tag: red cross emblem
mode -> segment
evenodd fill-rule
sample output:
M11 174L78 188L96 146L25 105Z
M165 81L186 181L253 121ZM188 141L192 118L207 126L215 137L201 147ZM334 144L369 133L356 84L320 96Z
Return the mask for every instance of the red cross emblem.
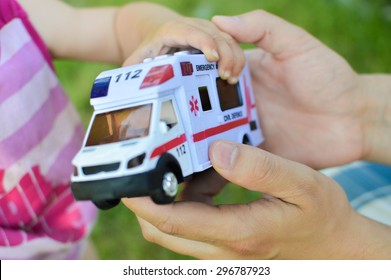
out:
M194 116L197 116L197 112L199 111L198 102L198 100L194 98L194 97L193 95L190 101L189 100L190 108L191 112L194 113Z

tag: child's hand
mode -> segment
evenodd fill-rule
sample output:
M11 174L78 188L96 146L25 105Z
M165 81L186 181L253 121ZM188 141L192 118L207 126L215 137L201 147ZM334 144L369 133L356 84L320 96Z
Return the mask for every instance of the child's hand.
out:
M193 48L201 50L206 56L209 61L219 61L219 75L233 84L237 81L245 62L244 54L239 45L230 35L221 31L209 20L183 17L171 9L154 3L140 2L130 3L121 7L99 7L77 8L58 0L36 0L37 3L25 0L20 0L30 19L48 47L53 57L89 61L95 61L127 65L141 63L143 59L171 52L180 49L188 49Z
M142 62L144 58L156 56L172 52L179 49L186 49L193 48L201 50L205 55L209 61L219 61L219 73L222 79L226 79L231 83L236 83L243 67L245 62L245 58L242 50L237 42L228 34L220 31L214 24L207 20L201 19L183 17L179 17L168 21L156 28L149 28L150 30L145 36L138 48L125 60L124 65L129 65Z

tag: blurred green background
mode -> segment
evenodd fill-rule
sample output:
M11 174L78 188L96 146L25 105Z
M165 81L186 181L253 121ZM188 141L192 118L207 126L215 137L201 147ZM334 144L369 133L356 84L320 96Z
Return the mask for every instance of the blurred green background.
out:
M257 9L264 9L302 27L340 54L351 64L356 71L361 73L382 72L391 72L391 0L299 0L295 1L287 0L248 0L244 1L230 0L164 0L155 0L150 2L160 3L184 15L209 19L215 14L234 15ZM100 212L98 222L92 233L92 238L101 259L189 259L189 257L179 255L144 240L134 214L121 205L111 210ZM101 71L118 66L104 64L86 63L71 61L56 61L55 65L61 81L80 113L86 127L93 111L89 104L89 92L95 78ZM217 203L235 203L254 199L257 195L244 190L236 186L230 185L216 199ZM119 0L64 0L72 5L83 7L94 5L122 5L133 1Z

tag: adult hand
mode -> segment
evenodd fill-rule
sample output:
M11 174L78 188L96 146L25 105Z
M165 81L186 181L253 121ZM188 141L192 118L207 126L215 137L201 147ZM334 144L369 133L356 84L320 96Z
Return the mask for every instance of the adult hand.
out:
M289 159L295 160L315 168L321 168L345 163L362 158L365 152L363 129L360 119L365 103L361 95L359 77L344 59L302 29L264 11L258 10L235 17L216 16L212 20L219 28L232 36L240 42L253 43L259 48L249 52L247 58L250 66L257 107L260 117L261 126L265 135L265 141L262 147L271 152Z
M335 181L304 165L281 158L255 147L223 141L218 141L211 145L210 154L213 166L223 177L248 189L264 193L264 198L245 205L226 205L214 206L197 202L179 202L169 205L156 205L148 198L138 198L124 199L123 201L138 217L145 238L176 252L202 259L299 259L386 258L391 256L391 243L390 228L367 219L353 211L343 191Z
M391 254L391 239L389 227L359 215L350 207L344 192L336 182L309 167L269 153L258 148L224 141L216 141L210 148L210 156L214 169L225 179L249 189L263 193L263 198L244 205L222 205L218 206L197 202L185 201L163 206L152 203L149 198L134 198L122 200L138 217L146 239L180 253L204 259L242 258L317 259L389 258ZM362 130L359 120L360 111L364 108L358 87L360 79L344 60L301 29L263 11L257 11L233 18L216 17L213 21L221 28L240 41L254 43L260 48L249 53L249 60L253 76L253 83L263 128L267 139L264 146L273 152L318 167L342 163L360 157L364 149ZM213 194L217 188L213 187Z
M247 52L247 59L251 70L253 86L259 117L265 138L262 148L283 157L303 163L315 168L321 168L346 163L362 157L364 140L360 119L362 104L358 104L357 89L359 81L358 75L354 72L345 60L302 29L264 11L255 11L236 17L226 17L216 16L212 20L218 27L232 36L240 42L251 43L255 44L258 48ZM212 180L202 173L196 182L188 182L183 193L183 199L208 201L207 195L215 195L222 187L221 179L215 183L207 184L201 180Z

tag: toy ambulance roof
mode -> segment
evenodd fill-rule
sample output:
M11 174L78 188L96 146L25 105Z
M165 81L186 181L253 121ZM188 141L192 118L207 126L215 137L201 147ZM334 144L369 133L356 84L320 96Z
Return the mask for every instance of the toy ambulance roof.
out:
M103 109L124 104L139 102L156 98L165 91L179 86L179 80L174 78L177 75L187 75L178 63L178 59L190 61L196 57L203 57L206 63L205 57L198 52L192 51L184 51L169 55L164 55L151 59L152 58L145 59L143 63L111 70L100 73L94 82L91 92L90 104L94 106L95 110Z

